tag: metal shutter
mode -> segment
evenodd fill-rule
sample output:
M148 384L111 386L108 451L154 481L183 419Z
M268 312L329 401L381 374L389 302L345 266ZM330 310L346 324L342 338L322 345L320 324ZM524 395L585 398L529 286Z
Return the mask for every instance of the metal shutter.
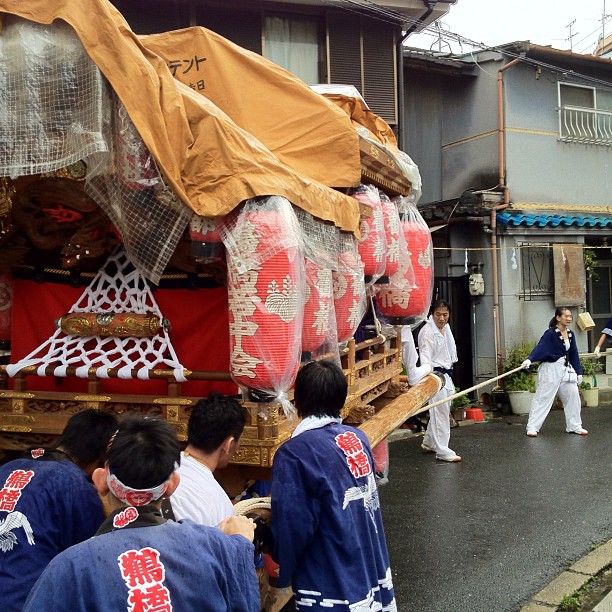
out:
M367 27L363 27L363 63L364 85L363 95L371 110L380 116L391 125L397 125L396 83L394 31L393 26L374 20L368 20Z
M327 15L328 47L329 64L327 74L327 82L334 84L350 84L356 86L359 91L363 93L361 58L361 22L360 17L344 12L339 13L330 11Z

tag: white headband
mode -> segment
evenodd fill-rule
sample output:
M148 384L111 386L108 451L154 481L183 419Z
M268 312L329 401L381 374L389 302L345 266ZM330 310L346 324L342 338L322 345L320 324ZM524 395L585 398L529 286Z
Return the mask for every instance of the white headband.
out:
M110 490L116 498L130 506L143 506L148 504L161 498L167 489L169 484L168 480L157 486L145 489L134 489L122 483L115 474L107 471L107 483Z

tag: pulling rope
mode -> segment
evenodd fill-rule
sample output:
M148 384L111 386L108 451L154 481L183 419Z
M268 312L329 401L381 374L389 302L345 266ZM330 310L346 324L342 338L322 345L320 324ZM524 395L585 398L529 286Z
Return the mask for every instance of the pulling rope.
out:
M429 410L429 409L445 403L450 402L459 397L463 396L472 391L479 389L505 377L524 369L520 366L516 368L471 387L454 394L441 400L439 400L431 404L427 404L421 407L415 414ZM592 353L580 353L579 356L581 358L585 357L590 358L597 358L601 357L601 353L599 355Z
M449 402L470 392L481 388L501 379L517 372L523 369L520 365L519 367L487 380L476 385L430 404L424 405L416 414L419 412L423 412L439 405Z

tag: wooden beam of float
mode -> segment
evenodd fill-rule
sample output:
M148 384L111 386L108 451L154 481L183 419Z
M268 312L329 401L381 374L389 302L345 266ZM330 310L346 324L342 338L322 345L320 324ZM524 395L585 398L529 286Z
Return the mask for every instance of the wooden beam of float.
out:
M378 412L358 427L368 436L371 447L375 447L393 431L412 416L427 409L424 405L429 399L439 392L442 386L442 379L434 374L429 374L416 385L390 402Z

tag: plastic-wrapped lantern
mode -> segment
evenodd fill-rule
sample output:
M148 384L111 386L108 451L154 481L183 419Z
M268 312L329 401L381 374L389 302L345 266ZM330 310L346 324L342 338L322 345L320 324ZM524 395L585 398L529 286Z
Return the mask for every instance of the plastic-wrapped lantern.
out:
M357 251L351 249L339 252L338 259L338 270L332 271L334 303L338 342L345 342L353 336L365 312L365 297L366 293L363 264Z
M375 282L385 272L387 244L385 234L383 210L378 190L370 185L360 185L351 195L370 210L370 214L362 219L360 227L361 237L358 242L358 251L364 266L365 280L367 284Z
M379 281L388 282L390 277L398 272L399 264L399 247L400 219L398 210L395 204L381 191L380 196L381 206L383 214L385 237L387 246L386 251L386 261L384 275Z
M304 317L302 333L302 352L315 352L326 340L330 323L330 310L332 306L332 271L306 257L305 262L305 287L306 293L304 305Z
M230 341L230 366L232 377L239 386L260 391L272 396L289 389L296 376L300 360L300 349L303 312L302 290L304 283L302 254L295 239L292 246L287 246L287 235L294 230L287 222L287 215L283 211L262 207L262 209L246 209L241 213L240 230L236 234L239 249L247 258L237 256L228 247L228 286Z
M408 316L426 316L430 306L433 283L433 265L431 232L425 223L415 219L405 220L401 222L402 228L407 244L414 275L414 287L411 291Z
M12 280L10 274L0 274L0 349L7 350L11 339L11 326L12 304Z

